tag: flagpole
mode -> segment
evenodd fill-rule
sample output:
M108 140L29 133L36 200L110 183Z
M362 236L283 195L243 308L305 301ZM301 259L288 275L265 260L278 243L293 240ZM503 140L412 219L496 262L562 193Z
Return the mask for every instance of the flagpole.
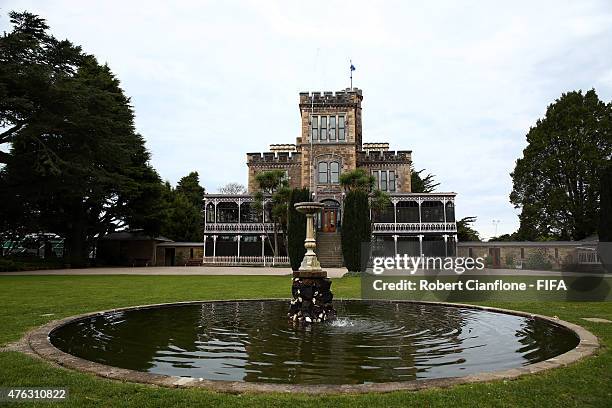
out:
M353 87L352 84L352 76L353 68L352 70L353 65L352 64L352 60L350 60L350 87L351 91Z

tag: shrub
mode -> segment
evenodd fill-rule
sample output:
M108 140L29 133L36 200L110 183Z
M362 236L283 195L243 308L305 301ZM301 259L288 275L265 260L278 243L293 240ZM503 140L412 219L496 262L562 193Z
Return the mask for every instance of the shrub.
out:
M513 255L507 255L505 259L506 266L510 267L511 268L515 266L515 259Z
M526 269L539 270L552 270L552 263L548 260L546 256L541 250L538 250L529 254L526 258L525 263Z
M288 257L289 255L292 270L297 271L300 266L306 251L304 244L306 236L306 216L294 209L294 204L300 202L311 201L310 192L307 188L302 189L293 189L290 194L288 209L287 231L288 251Z
M359 190L354 190L348 192L344 201L344 208L342 224L342 252L345 265L349 271L365 271L366 263L362 263L362 243L369 243L371 240L371 226L369 216L369 208L368 195L365 191Z

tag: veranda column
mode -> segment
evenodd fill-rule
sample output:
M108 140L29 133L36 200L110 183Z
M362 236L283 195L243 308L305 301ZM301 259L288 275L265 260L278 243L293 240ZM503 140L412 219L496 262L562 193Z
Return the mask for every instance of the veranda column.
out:
M455 256L458 256L458 245L457 247L458 241L458 235L456 234L452 237L454 237L455 253Z
M261 253L263 263L264 267L266 265L265 256L265 235L262 235L260 236L262 240Z
M394 245L394 255L397 255L398 253L398 248L397 244L398 240L398 235L393 235Z
M444 223L445 223L444 228L446 229L447 216L446 213L446 204L447 200L445 199L442 200L443 207Z
M213 262L217 261L216 260L216 247L217 235L213 235Z
M417 201L418 205L419 221L419 231L423 230L422 229L422 217L421 210L422 200L419 200Z
M203 262L204 262L206 255L206 245L207 235L204 235L203 238Z
M237 235L237 255L239 261L240 255L241 239L241 235Z
M218 203L216 200L214 203L214 223L217 224L217 207Z
M241 199L239 198L237 203L238 205L238 218L237 220L238 224L238 231L241 231Z
M394 232L397 232L397 201L395 200L393 200L394 216ZM397 248L396 251L397 253Z
M448 255L448 247L447 243L448 239L449 236L445 234L443 236L444 241L445 253L445 257L449 256Z
M418 235L419 240L420 256L423 257L423 239L424 235L420 234L421 235Z

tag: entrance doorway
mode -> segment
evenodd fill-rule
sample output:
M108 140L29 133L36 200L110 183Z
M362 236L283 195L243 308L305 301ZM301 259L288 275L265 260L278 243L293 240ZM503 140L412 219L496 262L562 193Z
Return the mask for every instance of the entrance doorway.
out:
M500 267L501 263L500 248L489 248L489 255L491 256L493 265L491 266L496 267Z
M175 264L175 248L165 248L165 266L174 266Z
M337 201L333 200L323 200L324 207L320 215L321 219L320 227L322 232L328 232L332 233L337 231L339 225L340 215L340 205Z

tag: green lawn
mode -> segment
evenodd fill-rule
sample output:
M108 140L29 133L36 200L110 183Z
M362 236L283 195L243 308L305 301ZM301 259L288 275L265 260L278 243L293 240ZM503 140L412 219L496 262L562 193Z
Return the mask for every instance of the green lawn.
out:
M348 407L403 406L490 406L577 407L594 406L609 407L612 400L612 324L592 323L579 319L583 317L598 317L612 319L612 306L611 302L589 303L514 302L496 303L489 301L488 305L558 316L562 319L580 324L598 336L603 346L598 355L568 367L549 371L543 374L527 376L517 380L458 386L448 389L349 396L327 396L317 397L300 395L262 394L230 395L195 389L166 389L143 385L120 383L54 367L49 364L16 352L0 352L0 387L17 386L68 387L70 391L69 401L51 406L132 406L136 407L185 406L214 406L317 407L344 406ZM17 340L29 329L54 319L104 309L142 304L190 300L247 298L260 297L289 297L289 277L195 276L0 276L0 345ZM360 278L334 279L333 288L337 298L360 297ZM23 406L36 406L33 402ZM51 312L54 316L42 316Z

